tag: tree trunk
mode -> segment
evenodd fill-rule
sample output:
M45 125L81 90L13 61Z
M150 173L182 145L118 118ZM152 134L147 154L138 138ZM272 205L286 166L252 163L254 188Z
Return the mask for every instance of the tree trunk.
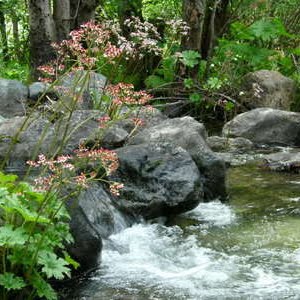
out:
M19 61L21 60L20 42L19 35L19 30L18 26L19 21L16 15L12 17L13 33L14 48L14 52L16 56Z
M217 38L223 34L226 28L226 24L228 17L228 11L227 9L229 4L229 0L209 0L206 11L205 16L201 46L201 52L202 58L206 60L211 56L213 47L215 46Z
M201 53L201 47L203 31L203 24L204 24L207 0L183 0L183 18L184 20L190 28L189 36L184 37L182 44L183 49L188 50L193 50L197 51Z
M70 12L70 1L68 0L55 0L54 3L54 7L53 16L55 24L56 30L56 37L58 41L62 40L67 39L70 31L70 23L71 19Z
M77 28L82 24L89 21L94 19L95 15L95 10L99 4L97 0L70 0L71 22L71 30Z
M0 5L0 24L1 40L2 48L3 60L6 61L8 60L8 47L7 36L6 29L5 16L2 6L1 2Z
M34 80L39 76L39 72L37 71L37 67L42 65L52 60L55 56L53 50L51 46L51 42L55 40L55 36L54 25L51 12L51 8L49 0L29 0L29 23L30 31L29 35L30 43L30 56L31 74Z
M183 50L191 50L199 52L201 56L201 52L203 29L204 24L207 0L183 0L183 14L184 20L190 28L189 34L182 39L182 46ZM198 75L198 65L192 68L188 68L184 65L180 65L179 72L180 76L184 76L186 75L196 79Z

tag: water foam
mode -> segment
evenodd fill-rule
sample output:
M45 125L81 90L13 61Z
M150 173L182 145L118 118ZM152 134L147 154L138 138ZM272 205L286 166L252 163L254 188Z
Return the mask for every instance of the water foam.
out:
M233 210L227 205L218 200L216 200L211 202L205 203L201 203L193 210L185 214L187 216L198 220L199 221L204 221L216 226L222 226L229 225L236 221L236 216Z

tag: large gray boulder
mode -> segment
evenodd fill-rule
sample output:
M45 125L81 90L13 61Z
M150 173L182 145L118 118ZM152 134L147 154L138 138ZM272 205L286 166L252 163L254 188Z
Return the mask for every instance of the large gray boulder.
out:
M141 108L130 110L124 108L120 116L121 120L115 122L110 126L106 129L103 135L102 143L103 147L110 149L115 149L120 147L124 145L132 135L143 130L143 129L151 127L160 123L166 120L166 117L157 109L153 108L149 110L147 107L141 107ZM136 127L134 120L140 119L142 124Z
M204 178L204 186L205 200L211 200L216 198L227 199L225 183L226 170L224 161L213 153L205 141L207 134L204 125L189 117L184 117L182 118L167 119L155 126L144 129L129 141L129 145L137 145L152 142L167 142L185 149L192 157Z
M65 111L67 110L82 109L93 109L100 101L107 83L107 78L100 74L96 73L92 71L78 71L65 74L56 85L56 90L60 97L57 108ZM76 103L73 102L77 99Z
M276 109L289 110L292 102L294 101L296 94L296 83L291 79L282 75L279 72L267 70L262 70L250 73L244 76L242 85L240 89L241 90L239 102L249 109L253 109L263 107L268 107Z
M3 117L10 118L16 116L21 116L25 115L26 110L25 109L26 103L28 96L29 92L27 87L20 82L16 80L0 79L0 112Z
M63 153L68 154L72 154L75 149L78 149L80 142L84 142L94 146L101 140L101 133L97 119L102 114L98 111L90 110L82 111L78 110L69 115L62 115L54 124L45 117L33 114L30 118L24 117L16 117L5 120L0 123L0 156L3 160L9 152L8 166L12 172L14 169L18 170L20 166L25 165L26 161L30 159L34 159L37 155L42 153L49 157Z
M55 130L56 145L61 148L61 152L68 153L72 153L76 149L77 149L80 143L88 143L91 147L95 147L97 143L101 142L101 131L99 127L99 123L98 119L104 115L97 110L76 110L71 113L67 113L63 115L56 121L54 126Z
M203 194L202 179L198 169L188 152L181 148L168 143L144 143L146 144L128 146L118 149L117 152L120 164L119 168L111 178L113 180L124 183L124 187L121 191L121 195L116 200L121 210L137 217L141 216L147 219L181 213L190 210L197 206L199 202L203 200Z
M32 116L32 118L22 117L15 117L4 121L0 123L0 156L1 160L7 159L6 163L7 171L15 172L21 175L26 168L26 161L34 158L41 153L48 155L52 154L51 150L55 148L58 145L53 144L55 135L53 126L51 122L41 116Z
M223 131L223 137L244 137L259 145L264 144L270 145L293 146L300 146L300 113L291 112L267 108L258 108L241 114L237 116L232 120L225 124Z

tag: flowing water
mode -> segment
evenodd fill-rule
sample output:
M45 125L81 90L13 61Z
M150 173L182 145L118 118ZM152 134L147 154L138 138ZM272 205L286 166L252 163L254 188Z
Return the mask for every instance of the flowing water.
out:
M230 169L228 176L229 202L225 204L218 201L200 204L195 210L170 220L166 223L137 224L114 235L104 245L101 267L92 277L80 286L80 292L76 291L69 299L87 299L104 300L117 299L144 300L157 299L161 300L206 299L300 299L300 175L267 172L255 166L243 166Z

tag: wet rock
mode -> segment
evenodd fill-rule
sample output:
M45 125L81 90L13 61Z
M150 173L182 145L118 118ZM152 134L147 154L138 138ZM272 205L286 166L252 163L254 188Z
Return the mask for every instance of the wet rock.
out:
M243 105L249 109L253 109L261 107L267 107L276 109L289 110L291 104L294 100L296 95L296 83L291 79L282 75L279 72L267 70L262 70L253 72L246 75L243 79L242 85L240 89L242 92L240 97L240 101Z
M98 266L101 255L102 245L102 239L106 238L111 234L119 231L129 225L129 221L127 221L113 205L110 196L101 185L96 183L81 192L79 196L68 200L67 207L71 217L70 226L74 241L73 245L68 245L68 250L74 259L81 264L81 272Z
M231 167L235 167L240 166L256 161L260 161L262 156L261 154L251 153L246 153L228 152L216 152L215 154L222 159L225 163L227 168Z
M122 210L135 216L141 216L147 219L181 213L189 210L195 207L203 198L203 192L201 176L196 165L188 153L183 149L167 143L146 143L146 144L127 146L117 150L120 165L116 173L111 179L124 183L124 187L121 191L121 195L116 200Z
M26 103L28 96L29 92L27 87L20 82L16 80L0 79L0 111L2 116L6 118L10 118L16 116L21 116L25 115L26 110L25 109Z
M227 138L234 137L232 138L241 137L248 139L257 145L269 145L292 146L300 146L300 113L291 112L267 108L259 108L254 110L240 114L232 120L225 124L222 134Z
M204 187L205 199L208 200L214 199L219 197L224 200L227 197L225 184L226 168L223 160L214 154L208 146L205 140L207 135L204 125L199 123L190 117L184 117L182 118L168 119L152 127L147 128L143 130L135 136L129 141L129 145L136 145L151 142L167 142L185 149L192 157L204 178Z
M283 172L281 171L288 172L300 173L300 153L298 152L280 152L276 153L267 155L264 155L263 160L261 164L262 167L268 169L272 171Z
M249 140L241 137L235 138L229 138L217 136L212 136L207 138L207 142L209 146L212 150L217 152L222 151L245 151L253 149L254 147L253 143Z

